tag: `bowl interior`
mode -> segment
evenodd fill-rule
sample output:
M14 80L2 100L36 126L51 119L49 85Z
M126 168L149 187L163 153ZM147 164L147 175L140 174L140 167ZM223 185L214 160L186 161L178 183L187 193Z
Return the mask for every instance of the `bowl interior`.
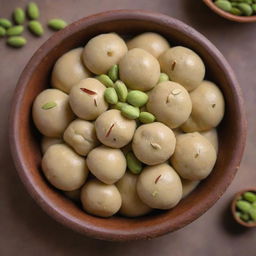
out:
M14 159L18 168L20 176L31 194L42 207L57 220L73 229L96 238L115 240L121 240L149 238L168 232L173 231L189 223L206 211L220 197L227 187L235 174L241 158L245 137L245 122L240 91L231 69L218 51L210 42L197 32L180 22L167 16L140 12L122 11L106 13L85 18L71 25L64 30L56 34L41 47L31 60L21 76L16 92L11 120L12 131L10 135ZM80 46L84 46L89 39L100 33L113 32L128 37L147 31L153 31L161 34L169 40L172 46L181 45L191 48L201 56L207 68L207 78L217 83L224 94L226 105L225 116L219 128L219 150L217 162L211 175L199 185L193 193L183 200L172 210L154 213L148 216L137 218L125 218L117 216L107 219L95 217L87 214L47 183L42 174L40 168L41 155L40 148L40 136L32 123L31 109L33 101L40 92L50 86L50 78L53 65L60 56L71 49Z

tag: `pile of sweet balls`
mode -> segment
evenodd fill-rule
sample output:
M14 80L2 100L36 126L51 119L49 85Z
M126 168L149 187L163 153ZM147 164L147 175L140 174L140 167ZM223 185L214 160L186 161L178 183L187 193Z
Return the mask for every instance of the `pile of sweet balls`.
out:
M44 136L42 140L42 170L47 180L72 200L81 202L83 209L90 214L102 217L108 217L117 213L124 216L133 217L145 215L156 209L170 209L174 207L197 186L200 181L209 175L215 164L218 148L217 127L224 115L224 101L222 93L216 84L203 80L205 75L205 66L202 60L194 51L182 46L170 47L169 42L159 34L146 32L126 42L118 35L114 33L101 34L90 39L85 46L71 50L59 58L53 68L51 80L52 88L42 91L36 98L33 105L33 119L37 128Z

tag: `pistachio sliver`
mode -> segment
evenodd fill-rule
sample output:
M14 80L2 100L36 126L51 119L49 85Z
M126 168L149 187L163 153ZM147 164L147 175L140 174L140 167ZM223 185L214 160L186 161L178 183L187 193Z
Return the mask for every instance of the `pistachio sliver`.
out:
M55 107L58 105L54 102L49 102L45 103L42 107L42 109L47 110Z

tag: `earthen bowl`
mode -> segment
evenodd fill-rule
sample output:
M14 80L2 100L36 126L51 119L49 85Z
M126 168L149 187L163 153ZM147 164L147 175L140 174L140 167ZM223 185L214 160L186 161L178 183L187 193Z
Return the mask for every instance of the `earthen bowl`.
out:
M249 228L256 227L256 222L250 222L252 223L246 222L244 221L239 218L236 213L237 212L236 209L236 202L241 196L243 194L246 192L250 191L256 193L256 188L247 188L249 189L245 189L235 194L235 195L232 201L231 206L231 211L233 216L236 221L236 222L245 227Z
M223 56L212 43L207 40L204 36L185 24L168 16L160 14L134 10L120 10L106 12L90 16L73 23L63 30L55 34L38 49L25 68L18 82L13 100L10 121L10 140L12 155L20 177L30 194L43 209L54 219L68 227L81 233L94 238L109 240L126 240L149 239L179 229L190 223L209 209L222 195L232 180L238 169L244 148L246 136L246 122L242 96L239 85L231 68ZM197 52L203 59L207 68L207 78L217 83L224 94L226 105L225 116L219 128L219 150L217 162L211 175L199 185L195 191L183 200L174 209L167 211L157 211L148 216L137 218L127 218L116 216L107 219L95 217L87 214L77 206L48 184L41 173L40 166L42 155L40 151L40 136L33 124L31 114L32 103L36 96L43 90L49 87L52 68L57 59L66 52L76 47L85 45L88 40L94 36L99 34L113 31L127 37L146 31L153 31L161 34L169 40L172 45L182 45L190 48Z
M250 16L240 16L234 15L221 9L214 4L213 0L203 0L204 2L212 11L225 18L232 21L244 23L256 22L256 15Z

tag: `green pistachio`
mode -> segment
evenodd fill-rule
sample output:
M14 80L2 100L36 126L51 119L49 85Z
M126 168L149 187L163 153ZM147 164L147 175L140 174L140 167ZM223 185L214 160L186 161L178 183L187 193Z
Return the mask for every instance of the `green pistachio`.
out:
M255 202L256 202L256 194L252 192L246 192L243 194L243 198L247 201L252 203Z
M95 78L97 79L103 84L107 87L114 87L114 83L113 82L107 75L103 74L100 75Z
M115 82L114 87L118 96L118 98L121 102L125 102L127 98L128 92L126 85L121 81L119 80Z
M25 13L22 8L16 8L13 13L13 18L16 24L20 25L24 23L25 21Z
M128 152L126 155L127 166L130 171L134 174L138 174L141 173L143 167L142 164L136 157L133 153L134 152Z
M24 27L21 25L16 25L18 26L9 27L11 28L7 29L6 34L8 36L18 36L22 34L24 30Z
M34 21L30 21L28 25L28 27L32 34L34 34L34 35L39 37L43 35L44 34L44 30L40 22L33 20Z
M122 115L129 119L136 119L138 118L140 113L139 108L134 107L130 105L124 105L121 109L121 111Z
M256 4L252 4L252 6L251 6L253 10L254 13L256 13Z
M6 29L2 27L0 27L0 37L2 37L6 35Z
M248 213L242 213L240 217L240 219L244 221L245 222L249 221L250 217Z
M139 116L140 123L141 122L147 124L147 123L151 123L155 121L155 116L152 114L148 112L141 112Z
M228 1L222 0L218 0L214 2L216 6L225 11L229 12L231 10L232 6L230 2Z
M115 89L110 87L110 88L105 89L104 93L104 97L106 101L110 104L117 104L118 100L118 97L116 92Z
M242 15L242 14L241 10L235 7L232 7L230 11L230 13L238 16Z
M238 7L242 13L243 14L246 16L251 16L253 12L253 11L252 7L248 4L244 3L240 3L238 6Z
M33 2L30 2L27 7L27 11L28 17L32 20L38 19L40 15L40 12L37 4Z
M242 200L240 200L236 202L236 207L244 213L249 213L249 212L252 207L250 203L246 201Z
M114 106L115 109L117 109L121 111L121 108L124 106L130 105L129 104L121 102L117 102Z
M18 36L12 36L8 38L7 43L10 46L17 48L23 47L27 42L27 41L24 37Z
M12 22L7 19L3 18L0 18L0 26L5 28L6 29L10 28L12 26Z
M48 21L48 26L52 29L57 31L63 29L68 25L67 22L61 19L52 19Z
M119 66L117 65L113 65L108 72L108 75L113 82L116 82L119 78Z
M255 208L251 208L249 212L249 214L252 220L255 221L256 221L256 209Z
M169 81L169 76L165 73L161 73L159 78L158 83L164 82L165 81Z
M148 99L148 95L145 93L138 90L131 90L128 94L127 98L127 102L132 105L136 107L141 107L147 103Z

